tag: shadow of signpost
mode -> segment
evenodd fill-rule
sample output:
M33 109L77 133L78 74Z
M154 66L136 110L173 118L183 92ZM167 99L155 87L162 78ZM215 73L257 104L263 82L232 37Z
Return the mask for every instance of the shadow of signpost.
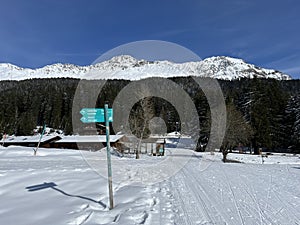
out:
M45 182L42 184L40 184L26 187L27 191L31 192L38 191L44 189L50 188L60 193L69 197L73 197L82 199L86 200L99 204L106 209L107 205L100 201L97 201L93 199L86 197L78 195L74 195L67 193L64 191L58 188L57 186L58 185L53 182Z

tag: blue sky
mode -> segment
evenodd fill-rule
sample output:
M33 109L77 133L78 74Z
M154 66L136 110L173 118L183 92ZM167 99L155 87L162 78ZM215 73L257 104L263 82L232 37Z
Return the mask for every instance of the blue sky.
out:
M130 42L144 40L160 40L174 42L191 50L202 58L218 55L223 55L242 58L246 61L263 67L276 69L287 73L296 78L300 78L300 0L193 0L195 1L181 0L84 0L8 0L1 1L0 14L0 62L8 62L24 67L34 68L58 62L85 65L91 64L98 56L120 45Z

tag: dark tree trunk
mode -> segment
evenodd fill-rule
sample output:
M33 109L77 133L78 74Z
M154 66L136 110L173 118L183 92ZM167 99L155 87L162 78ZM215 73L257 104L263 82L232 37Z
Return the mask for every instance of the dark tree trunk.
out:
M255 139L253 141L253 145L254 155L259 155L259 148L257 143Z
M227 145L226 147L222 149L223 159L221 160L225 163L227 160L227 155L229 152L228 147L227 149Z

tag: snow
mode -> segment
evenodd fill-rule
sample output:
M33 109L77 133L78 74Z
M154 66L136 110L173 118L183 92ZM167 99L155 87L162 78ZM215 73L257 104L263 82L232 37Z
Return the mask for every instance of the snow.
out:
M290 76L274 70L261 68L247 63L242 60L223 56L211 57L199 62L175 63L167 61L157 61L151 62L144 60L139 60L127 55L121 55L97 64L88 66L81 66L69 64L59 64L48 65L42 68L35 69L21 68L11 64L5 63L0 63L0 80L21 80L39 78L60 78L95 79L114 79L137 80L153 77L185 77L189 76L202 77L208 77L227 80L231 80L243 78L252 78L256 76L260 78L272 78L280 80L288 80L292 78Z
M132 156L118 157L112 154L113 164L113 182L115 209L108 210L107 181L105 177L100 175L102 170L106 170L105 151L97 152L88 152L71 150L49 149L40 148L37 156L33 156L33 148L19 147L9 147L5 148L0 146L0 224L29 225L42 224L85 224L89 225L98 224L120 224L124 225L139 224L235 224L278 224L282 225L295 224L300 224L300 191L299 187L300 181L300 162L299 155L277 154L269 156L266 160L265 164L261 164L259 156L228 153L228 158L240 160L244 163L221 163L221 153L197 153L184 149L167 149L167 157L153 157L146 155L141 155L141 159L137 160ZM176 173L160 182L155 182L156 176L160 176L154 168L172 168L188 157ZM153 184L139 182L146 179Z
M238 154L230 154L229 152L228 159L235 160L239 161L243 163L254 164L258 164L262 163L262 159L264 164L298 164L300 163L299 156L296 156L292 154L278 153L271 153L271 155L269 155L263 154L263 159L261 155Z
M39 142L41 138L41 142L45 142L57 137L58 136L52 135L43 135L42 139L41 136L39 135L35 135L33 136L8 136L0 140L1 143L12 143L10 142L17 143L30 143Z
M76 135L72 135L70 136L60 136L63 138L60 140L56 141L56 143L73 143L75 142L80 143L84 143L89 142L87 143L94 142L92 143L102 142L100 143L106 142L106 135L88 135L80 136ZM125 135L110 135L110 141L112 142L116 142L124 136Z
M178 132L176 131L170 133L169 134L168 132L167 137L174 138L178 138L182 135Z

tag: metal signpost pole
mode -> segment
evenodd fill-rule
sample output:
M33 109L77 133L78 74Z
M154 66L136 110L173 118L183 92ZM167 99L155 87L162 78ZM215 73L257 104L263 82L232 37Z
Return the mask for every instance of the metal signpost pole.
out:
M113 109L109 109L107 104L106 103L104 109L100 108L85 108L81 109L80 114L84 115L83 116L80 120L84 123L96 123L105 122L106 133L107 153L108 174L109 195L110 206L110 210L114 208L113 201L112 179L112 169L111 162L110 143L110 139L109 122L113 122Z
M113 198L112 181L112 172L111 161L110 144L109 121L108 108L108 104L105 104L104 111L105 117L106 135L107 151L107 155L108 173L108 177L109 193L110 209L113 209L114 205L113 204Z
M34 156L36 156L37 152L39 147L44 134L46 128L46 124L44 123L42 132L39 139L38 145L37 146L35 150L34 148Z

